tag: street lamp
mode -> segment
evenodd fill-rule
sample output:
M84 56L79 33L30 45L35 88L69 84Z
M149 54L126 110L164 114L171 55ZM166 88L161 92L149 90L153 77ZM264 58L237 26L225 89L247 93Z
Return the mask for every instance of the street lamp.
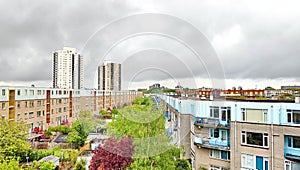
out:
M28 156L26 157L27 163L26 165L28 166L29 165L28 162L29 157Z

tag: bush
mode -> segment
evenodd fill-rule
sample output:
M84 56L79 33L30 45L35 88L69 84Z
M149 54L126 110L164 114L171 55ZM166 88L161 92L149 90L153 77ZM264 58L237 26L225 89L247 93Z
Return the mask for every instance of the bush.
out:
M63 134L67 134L72 130L66 125L60 125L55 127L51 130L54 132L59 132Z
M176 162L176 170L191 170L192 169L191 166L190 162L186 159L177 159Z
M44 170L55 170L56 166L55 164L51 162L45 161L39 162L35 161L34 160L33 165L30 169L31 170L37 170L35 169Z
M86 170L85 164L86 166L86 161L83 159L82 159L76 163L75 166L74 170Z

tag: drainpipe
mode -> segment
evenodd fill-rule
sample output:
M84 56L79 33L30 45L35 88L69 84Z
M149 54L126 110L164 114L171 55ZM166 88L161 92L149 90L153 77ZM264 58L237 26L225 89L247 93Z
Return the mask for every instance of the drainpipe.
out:
M274 133L273 118L273 105L271 105L271 136L272 134L271 141L271 146L272 152L271 150L272 164L272 168L271 169L273 170L274 168Z
M234 158L234 162L236 162L237 154L237 143L236 138L237 140L237 134L236 130L237 126L236 128L237 122L236 124L237 120L237 104L235 104L235 113L234 128L234 156L235 154ZM235 165L234 169L237 169L237 163L233 164Z

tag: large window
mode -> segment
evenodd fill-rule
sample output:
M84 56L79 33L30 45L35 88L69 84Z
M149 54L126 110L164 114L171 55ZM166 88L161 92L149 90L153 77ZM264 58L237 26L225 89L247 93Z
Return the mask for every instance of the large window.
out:
M268 113L267 109L249 109L243 108L241 109L242 119L243 121L254 122L259 122L257 123L263 122L267 122L268 120Z
M242 131L242 135L241 133L242 139L242 144L252 145L255 146L268 147L268 134L266 133L262 133L250 132Z
M217 118L219 118L219 107L215 106L211 106L210 109L210 117Z
M300 124L300 110L289 110L288 108L287 113L287 122L291 123Z
M288 139L288 147L296 148L300 148L300 137L295 137L289 136Z
M230 160L230 152L226 151L215 150L213 149L211 150L210 151L210 157L213 158L225 160Z

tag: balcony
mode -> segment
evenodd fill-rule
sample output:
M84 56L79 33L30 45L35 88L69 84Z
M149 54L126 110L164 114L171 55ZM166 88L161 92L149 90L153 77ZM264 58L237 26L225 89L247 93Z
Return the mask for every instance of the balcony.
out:
M220 121L219 118L205 118L195 117L194 120L194 125L198 126L200 128L206 127L209 128L215 128L230 129L230 122L228 121Z
M300 149L298 148L285 147L284 152L285 159L286 158L291 159L300 160Z
M198 146L199 148L203 147L201 148L215 149L227 151L230 150L230 146L229 141L225 140L222 140L218 138L213 138L209 139L209 138L195 136L194 139L194 144Z

